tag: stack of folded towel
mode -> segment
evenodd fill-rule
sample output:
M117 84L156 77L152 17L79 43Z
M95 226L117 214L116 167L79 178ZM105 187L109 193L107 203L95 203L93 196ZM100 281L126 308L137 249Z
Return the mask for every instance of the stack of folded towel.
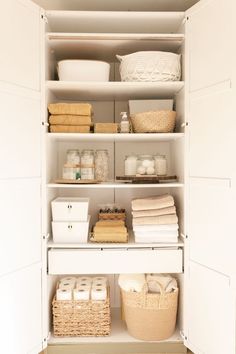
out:
M125 225L125 222L121 220L99 220L95 225L93 229L93 241L98 242L127 242L128 238L128 234L127 229Z
M92 124L92 106L88 103L75 103L71 104L65 103L57 103L55 104L49 104L48 108L50 115L49 119L50 127L50 132L65 133L90 133L90 127Z
M133 229L135 237L135 242L140 243L156 243L177 242L178 238L178 218L176 214L176 209L174 203L174 198L170 195L167 194L163 195L149 198L139 199L132 200Z

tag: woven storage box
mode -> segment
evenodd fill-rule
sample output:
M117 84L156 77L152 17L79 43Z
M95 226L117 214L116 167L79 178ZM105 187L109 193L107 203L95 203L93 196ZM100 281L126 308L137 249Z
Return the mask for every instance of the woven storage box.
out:
M109 290L106 301L97 301L93 300L85 301L77 301L73 300L69 301L61 300L56 300L56 296L53 300L52 306L53 316L54 335L57 337L68 336L109 336L111 329L111 320L110 307Z
M178 300L178 289L170 293L166 293L162 290L162 294L147 293L147 288L145 287L143 291L139 293L137 292L127 292L121 289L122 301L122 310L123 318L126 322L127 328L130 335L138 339L149 341L156 341L168 339L175 331Z
M99 216L99 220L121 220L125 221L126 219L126 214L124 213L99 213L98 216Z
M163 110L161 111L151 111L139 113L136 114L131 116L131 120L132 126L134 133L166 133L173 132L173 131L175 127L176 116L176 112L174 111Z
M181 76L181 70L180 55L168 52L154 51L142 51L123 56L116 55L118 59L121 63L120 68L121 81L135 81L146 82L169 81L176 81L180 80Z

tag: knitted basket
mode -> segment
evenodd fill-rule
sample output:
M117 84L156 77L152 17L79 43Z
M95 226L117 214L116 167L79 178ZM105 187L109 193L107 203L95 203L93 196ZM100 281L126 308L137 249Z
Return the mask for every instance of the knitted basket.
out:
M117 55L118 60L121 62L120 67L121 80L124 81L156 82L159 81L176 81L180 80L181 76L181 70L180 55L168 52L152 51L142 51L123 56Z
M139 113L136 114L131 116L132 127L134 132L137 133L168 133L173 132L175 125L176 116L176 112L174 111L163 110L161 111L151 111Z

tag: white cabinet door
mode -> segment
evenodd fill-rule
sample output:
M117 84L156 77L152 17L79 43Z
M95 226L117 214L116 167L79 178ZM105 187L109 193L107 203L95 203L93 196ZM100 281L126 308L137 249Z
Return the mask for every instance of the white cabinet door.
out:
M186 33L186 95L187 116L189 121L187 152L188 161L187 206L187 234L185 258L185 282L186 286L185 327L185 344L196 354L235 354L235 308L236 292L232 281L235 277L236 264L234 251L235 247L235 232L236 228L235 211L236 192L235 187L235 166L232 154L235 149L235 139L236 123L233 105L236 98L232 88L232 80L234 48L233 44L233 14L234 0L202 0L187 12Z
M1 162L0 173L0 230L1 236L0 259L0 279L1 285L0 300L2 351L6 354L37 354L43 349L42 312L42 247L41 216L41 143L41 74L40 58L43 57L42 48L44 26L40 8L28 0L10 0L1 2L0 36L1 40L0 71L0 158Z

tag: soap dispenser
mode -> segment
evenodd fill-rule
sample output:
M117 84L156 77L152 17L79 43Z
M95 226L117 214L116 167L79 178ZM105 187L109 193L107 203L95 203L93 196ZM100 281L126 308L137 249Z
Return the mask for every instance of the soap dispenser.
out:
M127 112L121 112L121 117L122 115L120 126L120 133L129 133L130 131L130 124L128 119Z

